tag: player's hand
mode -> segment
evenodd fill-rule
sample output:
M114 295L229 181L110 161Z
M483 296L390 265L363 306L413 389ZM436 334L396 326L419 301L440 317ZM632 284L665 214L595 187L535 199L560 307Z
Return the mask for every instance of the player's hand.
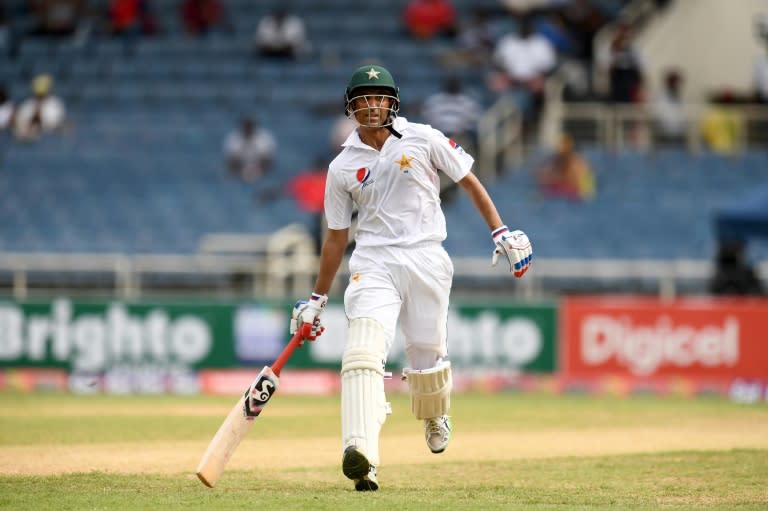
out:
M504 225L493 231L492 236L496 247L493 253L492 260L492 266L496 265L501 254L505 255L508 260L510 267L510 271L514 276L518 278L522 277L529 268L532 261L532 246L526 234L522 230L509 231L508 227Z
M327 295L320 295L313 293L308 301L303 300L296 302L293 308L290 326L290 331L291 335L300 330L304 339L313 341L323 333L324 329L319 318L327 303L328 299Z

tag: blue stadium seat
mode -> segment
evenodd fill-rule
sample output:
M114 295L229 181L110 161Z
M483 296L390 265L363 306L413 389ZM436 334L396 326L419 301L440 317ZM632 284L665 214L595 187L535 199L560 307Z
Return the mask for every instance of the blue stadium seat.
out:
M0 61L0 77L10 84L13 97L27 97L31 70L50 70L56 74L57 90L66 100L73 129L64 137L49 137L33 145L14 144L7 149L0 178L0 250L193 252L201 235L215 231L268 232L293 221L312 222L286 197L266 204L254 200L254 191L284 181L304 168L318 155L328 153L329 130L341 107L341 96L350 70L372 57L389 66L400 83L406 116L415 121L419 113L408 109L437 90L443 71L436 58L449 46L443 41L413 41L401 34L400 3L378 0L361 3L348 0L323 0L321 10L313 0L300 0L291 6L305 16L315 52L301 61L287 62L252 57L250 52L253 30L273 3L235 0L225 3L236 31L190 39L178 23L178 2L150 2L162 25L162 35L138 39L133 46L117 39L95 37L89 46L77 48L50 41L24 38L17 62ZM755 152L733 160L709 154L691 156L679 151L663 151L650 155L628 152L616 155L597 148L584 149L596 171L599 192L593 202L582 204L541 198L536 191L530 164L500 177L491 190L505 219L530 232L539 257L630 258L657 257L710 259L714 248L710 222L711 211L725 199L768 179L768 154ZM252 185L230 180L222 165L222 141L244 115L253 115L274 133L278 146L274 170L264 183ZM450 234L445 246L456 256L488 256L490 241L486 227L467 198L460 194L445 207ZM456 0L456 8L465 15L475 6L498 7L496 0ZM611 11L620 0L599 0L600 6ZM502 21L505 30L517 29L513 19ZM45 214L35 205L45 202L52 214ZM466 85L483 87L481 79Z

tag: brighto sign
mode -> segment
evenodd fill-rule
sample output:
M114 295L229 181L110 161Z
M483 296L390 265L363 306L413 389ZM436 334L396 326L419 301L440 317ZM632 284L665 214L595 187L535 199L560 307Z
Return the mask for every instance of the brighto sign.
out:
M117 303L111 304L103 314L81 314L73 318L72 303L65 298L53 302L50 315L28 315L19 307L9 304L0 304L0 361L13 361L69 363L72 370L81 371L100 371L122 363L153 363L190 365L198 362L207 356L212 346L212 336L208 325L197 317L187 315L171 320L166 312L160 309L152 309L143 317L129 315L124 305Z
M650 375L663 365L669 365L682 368L696 364L710 368L735 365L739 358L739 323L737 319L729 316L724 319L722 325L713 324L696 327L685 325L674 325L668 316L660 316L654 325L634 325L629 318L620 318L604 315L590 315L585 318L581 326L580 352L584 364L597 366L608 362L612 359L639 375Z

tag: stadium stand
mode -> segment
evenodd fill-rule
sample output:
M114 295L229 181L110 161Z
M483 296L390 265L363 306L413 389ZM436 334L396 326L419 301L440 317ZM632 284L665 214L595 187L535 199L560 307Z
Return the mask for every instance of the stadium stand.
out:
M305 168L317 155L326 153L331 124L341 109L343 87L350 70L371 58L388 66L401 84L404 115L418 121L418 103L439 88L444 72L438 58L451 44L445 40L413 41L403 35L398 14L404 2L332 0L291 2L296 12L304 14L314 52L298 62L263 61L251 56L250 45L253 28L272 3L241 0L226 2L235 31L194 38L186 36L176 21L176 1L158 0L150 3L162 30L159 35L142 37L131 44L96 33L82 45L66 40L22 37L17 57L0 62L0 77L16 100L28 95L30 80L40 71L54 75L56 93L65 99L70 125L64 133L31 144L7 143L0 161L0 252L195 253L206 232L268 233L293 222L309 224L312 218L296 209L288 198L264 205L253 200L261 187L273 186ZM768 178L768 156L763 152L747 152L736 159L707 153L692 157L683 148L652 153L614 152L592 146L585 151L596 171L598 191L595 201L580 203L542 199L536 194L531 161L505 171L491 186L505 217L524 223L526 231L533 233L538 258L711 259L715 251L711 214L720 204ZM254 114L274 133L280 147L272 176L252 186L230 180L223 168L221 142L242 114ZM488 251L487 231L464 196L445 207L451 233L446 248L458 257L486 256ZM465 85L490 106L481 73L467 74ZM498 8L497 1L455 1L464 16L477 4ZM624 1L596 2L614 17Z

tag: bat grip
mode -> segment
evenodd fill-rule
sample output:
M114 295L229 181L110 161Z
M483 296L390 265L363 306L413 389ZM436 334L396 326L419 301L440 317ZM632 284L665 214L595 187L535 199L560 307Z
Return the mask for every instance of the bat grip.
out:
M312 325L303 325L301 329L297 330L287 345L271 366L272 371L275 375L279 376L282 369L292 355L296 348L300 346L305 335L305 329L309 334L309 329Z

